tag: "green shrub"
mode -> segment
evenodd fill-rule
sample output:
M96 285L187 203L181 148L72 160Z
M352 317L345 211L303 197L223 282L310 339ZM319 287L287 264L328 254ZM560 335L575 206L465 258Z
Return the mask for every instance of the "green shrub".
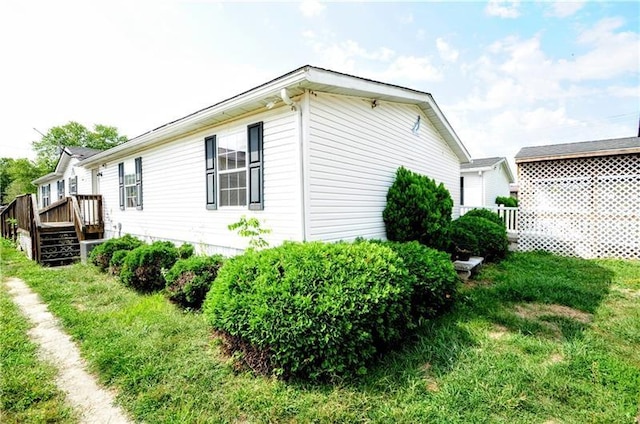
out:
M504 221L498 214L488 209L476 208L478 209L473 209L467 212L466 212L464 216L469 217L480 217L488 220L496 224L506 228Z
M465 214L465 215L452 222L452 232L457 235L471 233L475 236L477 243L472 250L472 254L478 256L482 256L488 261L496 261L505 257L508 250L508 240L505 227L482 217ZM454 244L461 243L461 240L453 240Z
M442 250L446 249L448 242L448 232L453 204L450 194L443 184L437 184L434 180L401 167L397 171L395 181L388 191L386 207L383 212L387 238L393 241L417 241L427 246Z
M119 238L112 238L97 246L92 250L89 257L89 261L100 268L103 271L107 270L110 264L114 252L121 250L132 250L144 244L142 241L128 234L127 234Z
M161 289L165 287L165 281L162 272L168 270L174 265L178 258L178 249L170 242L158 241L148 245L143 245L129 252L124 260L120 274L120 279L123 284L136 290L143 292L149 292Z
M195 252L195 250L194 246L188 243L184 243L178 247L178 252L180 260L181 259L185 259L189 258L193 256Z
M381 242L389 247L403 260L404 264L413 280L411 299L411 314L414 321L411 326L418 325L421 319L434 317L438 315L451 305L454 299L458 277L449 256L445 253L413 241L404 243L396 242Z
M410 321L410 300L412 281L401 259L388 247L367 242L355 243L311 243L287 243L275 248L258 251L250 250L227 261L222 268L204 303L204 312L223 342L224 351L235 356L256 372L271 373L284 377L297 377L315 379L366 373L367 367L377 353L399 340Z
M192 256L186 259L179 259L167 273L165 276L166 286L165 290L168 297L172 302L176 303L185 308L199 309L203 301L218 273L219 268L223 265L223 257L220 255L212 256Z
M449 252L457 257L464 252L471 254L473 254L480 251L477 238L474 233L473 229L469 228L469 226L464 223L460 224L460 220L454 220L451 224L449 233L451 240L451 244L449 248Z
M515 198L510 196L500 196L496 197L495 202L498 205L503 205L507 207L518 207L518 199Z
M130 251L128 250L119 250L114 252L111 258L109 265L109 273L117 276L120 274L124 261L124 260Z

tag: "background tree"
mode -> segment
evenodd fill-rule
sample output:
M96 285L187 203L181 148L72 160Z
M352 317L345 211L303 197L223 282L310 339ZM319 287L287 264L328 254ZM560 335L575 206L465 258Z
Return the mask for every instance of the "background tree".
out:
M119 135L117 128L98 124L94 125L93 130L90 130L78 122L71 121L64 125L51 128L39 141L33 141L32 146L36 154L36 163L45 170L45 173L53 171L57 162L62 147L85 147L103 150L119 145L127 141L127 136Z
M33 180L46 173L46 170L36 164L28 159L24 158L17 159L9 158L0 158L0 181L1 187L0 192L1 196L0 201L1 204L6 204L12 201L16 196L29 193L35 193L37 187L31 183Z

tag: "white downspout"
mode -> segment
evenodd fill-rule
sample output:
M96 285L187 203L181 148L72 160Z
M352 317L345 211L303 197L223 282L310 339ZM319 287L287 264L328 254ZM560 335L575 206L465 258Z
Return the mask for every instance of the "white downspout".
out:
M284 103L291 107L292 110L297 112L296 115L298 134L299 161L300 167L299 171L300 199L301 225L301 235L302 241L307 241L306 226L305 175L305 168L304 164L305 160L303 118L303 109L302 105L295 102L290 98L286 88L283 88L280 92L280 96ZM302 95L306 97L306 93Z

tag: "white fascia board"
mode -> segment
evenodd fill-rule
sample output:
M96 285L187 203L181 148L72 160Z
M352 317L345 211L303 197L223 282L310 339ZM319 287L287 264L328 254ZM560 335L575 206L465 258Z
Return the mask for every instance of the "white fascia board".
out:
M305 81L305 73L302 69L298 71L223 101L212 106L179 119L172 123L163 126L134 138L125 143L92 156L79 162L78 165L88 167L111 161L159 142L170 139L176 136L205 127L202 123L218 115L268 97L279 96L281 88L288 88Z
M63 174L58 172L53 172L48 174L47 174L32 181L31 183L35 185L39 185L43 183L57 179L63 176Z

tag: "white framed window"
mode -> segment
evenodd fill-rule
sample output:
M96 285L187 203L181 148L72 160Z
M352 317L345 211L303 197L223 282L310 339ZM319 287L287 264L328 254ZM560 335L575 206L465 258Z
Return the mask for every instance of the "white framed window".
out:
M120 209L124 210L128 208L135 208L142 211L142 158L138 157L133 160L122 162L118 164L119 184L119 193Z
M238 208L245 207L251 210L260 210L264 209L263 195L264 191L263 182L263 122L258 122L236 132L219 135L210 135L204 139L205 172L206 180L206 208L212 210L222 207Z
M218 203L220 207L242 207L247 205L247 170L246 157L247 145L245 133L237 133L224 136L219 136L217 140L218 179L219 183Z
M50 191L51 187L50 184L49 184L41 186L42 208L46 207L50 205Z

